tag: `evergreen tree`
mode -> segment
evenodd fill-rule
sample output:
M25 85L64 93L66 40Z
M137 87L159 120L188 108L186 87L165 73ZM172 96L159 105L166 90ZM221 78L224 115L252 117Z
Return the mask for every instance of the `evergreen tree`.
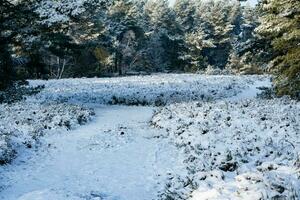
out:
M136 58L139 54L138 49L140 45L139 39L143 37L144 32L138 21L138 19L142 18L137 6L133 1L127 0L117 0L119 1L114 1L108 9L108 16L106 20L106 30L107 30L110 43L110 48L113 53L114 63L114 71L119 73L121 75L131 67Z
M186 0L176 0L174 5L174 9L176 16L176 20L181 29L182 33L187 32L191 32L195 30L197 25L196 6L194 1Z
M12 84L14 81L19 79L16 73L16 70L13 65L13 61L12 57L17 58L22 51L24 43L23 38L29 38L34 32L34 19L35 15L33 11L33 3L30 1L22 1L14 2L3 0L0 4L0 50L0 89L4 89ZM27 17L24 18L25 14Z
M260 25L256 31L264 38L270 41L273 49L273 58L270 64L271 66L271 70L275 73L276 77L275 81L276 89L278 95L290 95L296 98L300 98L300 45L300 1L296 0L265 0L260 3L259 7L262 14L260 18Z
M193 34L199 33L199 21L196 14L196 6L194 1L182 0L176 0L174 5L174 9L176 17L176 22L178 27L176 32L177 36L177 43L178 47L177 50L178 54L177 56L178 61L176 64L178 69L188 71L196 71L200 68L198 60L199 61L202 59L201 54L202 49L194 48L196 43L201 41L194 41L198 39L193 38Z
M151 67L155 71L173 70L178 57L178 51L176 32L176 27L175 14L173 10L169 6L169 2L166 0L149 0L145 6L145 17L148 22L147 25L147 36L148 40L145 55Z
M66 76L88 76L95 73L90 72L91 70L96 71L97 60L93 53L93 47L97 45L95 43L102 35L104 20L102 16L104 11L111 2L107 0L96 1L92 0L77 1L69 0L62 0L56 1L42 0L38 2L36 11L39 15L40 33L40 38L38 46L35 51L33 57L40 60L35 61L31 59L32 62L39 63L39 66L47 65L47 75L52 78L61 78L67 72ZM89 58L85 60L83 57Z
M206 24L204 29L212 40L214 45L213 48L208 48L204 50L206 55L207 55L209 64L220 68L224 68L228 62L229 54L232 48L232 41L234 37L234 30L236 22L236 18L238 17L238 11L240 4L238 1L234 0L228 1L220 0L214 1L216 0L211 0L204 3L200 3L198 10L201 17L205 20Z
M255 33L255 29L258 25L258 14L257 9L249 6L250 5L246 5L240 7L236 25L235 32L234 39L232 40L232 44L233 48L232 48L228 63L226 67L231 71L235 73L242 74L255 74L262 73L265 67L265 63L263 58L265 53L260 48L261 42Z

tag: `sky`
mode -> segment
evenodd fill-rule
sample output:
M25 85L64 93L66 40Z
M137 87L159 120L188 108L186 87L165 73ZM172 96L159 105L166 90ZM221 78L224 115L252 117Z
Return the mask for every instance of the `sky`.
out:
M251 4L249 5L253 5L253 6L257 4L257 0L249 0L247 1ZM171 5L175 3L174 2L177 0L169 0Z

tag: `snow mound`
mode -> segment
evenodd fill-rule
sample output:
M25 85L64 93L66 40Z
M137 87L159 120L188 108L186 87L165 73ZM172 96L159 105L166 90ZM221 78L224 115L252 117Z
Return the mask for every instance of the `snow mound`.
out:
M48 132L59 129L70 129L88 121L93 113L90 109L83 108L78 106L66 104L47 104L31 103L22 101L22 102L11 104L0 104L0 164L4 164L10 162L19 147L23 147L32 148L34 144L38 141L39 137Z
M176 173L161 195L165 199L191 199L195 200L210 199L249 199L253 200L264 199L300 199L300 153L300 144L299 140L300 128L300 103L287 99L276 99L270 100L254 99L235 102L221 101L206 103L201 102L174 104L161 109L154 115L151 122L153 126L167 130L169 139L182 151L182 160L190 174L186 177Z
M265 85L270 85L270 78L266 76L208 76L196 74L158 74L149 76L139 76L115 78L70 79L42 81L40 80L30 81L31 86L45 85L45 89L31 99L31 101L46 102L53 101L79 103L117 104L132 105L151 105L160 106L176 102L182 102L198 100L212 100L230 97L234 96L252 87L258 83Z

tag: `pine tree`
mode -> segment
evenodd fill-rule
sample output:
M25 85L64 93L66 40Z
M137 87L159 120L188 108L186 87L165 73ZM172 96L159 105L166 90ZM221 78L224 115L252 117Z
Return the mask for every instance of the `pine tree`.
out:
M300 1L296 0L265 0L260 3L259 7L262 14L260 20L261 24L256 31L264 38L270 41L273 49L273 58L270 64L272 70L276 76L275 82L276 90L278 95L290 95L295 98L300 98L300 45Z
M209 64L222 69L226 66L229 57L229 53L232 49L232 41L235 35L234 34L236 26L239 12L238 11L240 4L238 1L234 0L227 1L223 0L211 0L206 2L199 2L197 7L197 11L205 23L203 23L203 30L208 34L210 39L213 40L213 48L204 49L204 52L208 59Z
M34 15L32 4L34 4L30 1L23 1L13 2L5 0L0 2L0 50L0 89L4 89L9 86L13 83L13 81L17 80L22 77L17 77L16 70L13 65L12 55L18 56L18 55L22 50L24 43L23 38L29 38L34 31L33 28L35 13ZM23 18L25 14L28 17Z
M189 69L186 69L186 70L195 72L201 70L202 70L208 66L207 59L204 54L204 49L209 48L213 48L215 47L212 40L208 38L208 35L201 28L199 29L200 30L194 31L185 35L185 40L186 48L189 52L182 56L181 57L182 59L188 61L190 65Z
M0 90L2 90L8 87L12 82L13 77L11 76L13 75L12 62L11 55L9 51L9 45L12 41L13 36L12 32L8 34L4 32L9 31L12 29L13 16L14 18L15 12L14 14L15 5L11 3L8 1L1 1L0 6L0 13L1 11L0 20ZM13 33L16 34L16 32Z
M201 41L196 41L196 38L193 38L193 35L199 34L199 21L196 14L196 6L194 1L182 0L176 0L174 5L174 9L176 17L176 22L178 27L177 30L177 46L178 44L177 53L177 57L178 61L176 64L178 69L188 71L197 71L200 67L200 62L202 58L201 53L203 52L198 48L194 48L196 43Z
M186 0L176 0L174 5L174 9L176 16L176 20L178 24L183 32L191 32L195 29L197 25L196 6L194 1Z
M264 51L261 51L260 46L261 42L255 33L255 29L258 25L258 14L257 9L249 6L250 5L241 6L238 10L237 21L234 29L236 30L232 42L233 47L230 54L229 61L226 67L227 68L234 73L243 74L259 74L263 72L264 68L264 62L262 58L264 57Z
M142 18L140 13L138 12L140 8L135 5L133 1L127 0L119 0L113 2L108 9L108 16L106 20L106 29L108 33L108 37L110 42L111 50L113 52L114 62L114 71L119 73L121 75L130 68L131 68L134 63L137 56L139 56L138 48L140 47L139 39L143 37L144 32L140 26L139 27L138 19Z
M149 61L149 65L153 68L154 71L162 71L172 69L173 63L177 57L176 44L176 37L173 36L176 31L175 15L173 11L169 6L169 2L166 0L149 0L145 6L145 17L148 22L146 32L148 39L147 47L145 55Z
M102 0L98 1L90 0L77 1L71 0L60 0L56 1L42 0L36 4L35 12L39 14L39 40L32 43L37 48L31 48L30 52L31 62L38 66L46 65L47 67L46 73L49 78L62 78L66 73L66 76L89 76L91 70L96 71L97 61L93 51L99 38L103 36L104 19L103 14L108 6L111 2L108 0ZM84 60L83 56L89 58ZM83 74L85 70L86 75Z

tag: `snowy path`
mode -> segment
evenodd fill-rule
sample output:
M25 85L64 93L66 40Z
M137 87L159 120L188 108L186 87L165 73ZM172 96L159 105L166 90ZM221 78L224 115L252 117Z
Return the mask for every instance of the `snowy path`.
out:
M151 107L107 106L101 107L95 107L96 117L92 122L71 131L52 132L41 138L41 144L37 150L29 149L24 149L10 165L6 165L0 168L0 199L7 200L148 200L155 199L175 175L186 177L186 164L181 163L184 159L180 156L186 156L170 142L170 138L157 137L166 134L163 129L153 129L148 124L153 114L155 108ZM238 101L249 98L254 98L259 91L258 86L270 86L270 78L258 77L245 77L240 83L236 78L225 77L224 82L218 82L217 76L201 89L201 81L194 77L197 83L194 88L200 94L206 94L209 98L212 92L209 88L215 89L217 101ZM80 84L83 99L88 99L88 103L103 103L100 97L103 93L88 89L89 93L85 93L91 84L96 88L102 88L104 83L97 83L97 79L93 80L82 79L90 84L83 85L68 79L72 85L63 87L59 90L60 98L82 103L87 102L80 99L72 98L79 96L73 85ZM164 94L165 90L161 90L152 86L152 82L148 80L146 91L134 87L133 96L127 94L124 87L119 90L121 95L130 102L132 97L146 98L140 91L149 92L153 94L148 102L150 104L160 98L160 93ZM182 96L184 101L190 101L195 93L189 86L180 85L172 91L169 86L164 87L167 91L171 91L169 96L165 96L166 102L176 100L177 95ZM56 100L56 90L46 90L53 87L47 86L44 91L45 99L54 96ZM108 88L106 92L109 96L114 89ZM154 80L163 80L157 76ZM40 96L31 97L39 100ZM72 88L71 92L63 91ZM185 75L184 80L190 80ZM181 89L187 92L180 93ZM159 86L169 85L164 83ZM200 79L206 78L200 75ZM176 79L179 83L182 79ZM177 94L171 98L172 94ZM228 85L224 86L227 81ZM187 83L193 85L195 83Z
M0 199L7 200L61 200L69 199L74 200L78 199L97 200L149 200L155 198L159 190L163 187L167 177L168 172L181 171L181 164L177 162L177 152L175 148L162 138L156 139L157 130L150 129L148 123L153 113L153 108L146 107L107 106L96 109L96 119L90 124L69 132L50 136L44 137L42 142L47 145L42 145L42 149L34 153L25 153L16 159L13 164L2 168L0 172L1 176L0 179L6 186L0 190Z

